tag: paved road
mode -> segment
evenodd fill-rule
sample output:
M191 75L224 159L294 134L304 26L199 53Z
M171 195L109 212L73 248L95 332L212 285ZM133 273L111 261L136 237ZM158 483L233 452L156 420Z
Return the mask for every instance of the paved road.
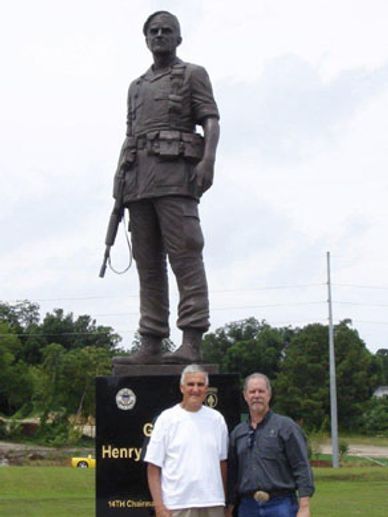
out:
M376 457L388 458L388 446L378 446L363 444L350 444L349 446L348 455ZM0 441L0 452L15 451L48 451L52 452L56 449L52 448L35 445L27 445ZM331 444L326 445L320 445L320 451L324 454L332 454ZM62 453L65 450L71 451L75 450L79 450L79 448L71 448L67 449L62 449Z
M3 453L3 454L11 451L28 452L43 452L54 453L57 449L54 447L49 447L41 446L33 444L31 445L9 442L0 441L0 454ZM93 451L93 448L79 447L68 447L64 448L60 448L61 453L72 453L75 451Z
M8 442L0 441L0 451L6 452L12 450L45 450L49 451L54 449L52 448L36 445L29 445L10 442Z
M379 457L384 458L388 458L388 446L378 446L362 444L350 444L347 455L358 456ZM332 449L331 445L323 445L319 448L323 454L332 454Z

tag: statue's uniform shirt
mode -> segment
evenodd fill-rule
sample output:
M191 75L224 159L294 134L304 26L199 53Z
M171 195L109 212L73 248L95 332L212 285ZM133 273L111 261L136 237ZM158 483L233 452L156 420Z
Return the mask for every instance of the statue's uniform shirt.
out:
M162 156L155 151L155 142L162 138L162 132L178 132L180 138L195 138L195 125L201 125L207 117L220 118L208 75L203 67L183 62L177 58L171 67L162 73L154 72L152 67L142 76L131 83L128 94L127 127L127 140L134 150L134 158L125 174L123 200L130 213L133 255L135 259L140 281L140 311L139 334L163 337L169 337L169 305L166 254L176 277L179 291L179 298L177 325L181 330L192 329L204 332L209 328L209 308L207 284L202 255L204 241L198 214L198 200L201 194L197 188L195 174L195 161L180 152L174 156ZM120 160L126 161L126 142Z
M200 66L183 62L177 58L173 66L161 73L154 72L152 67L143 75L131 83L128 94L127 135L134 137L137 141L147 135L157 139L158 132L164 130L194 133L196 125L200 125L207 116L219 118L218 108L214 99L211 84L206 70ZM195 181L194 163L181 156L168 159L153 154L146 148L137 148L135 163L127 175L124 197L126 203L141 199L172 195L188 196L197 200L200 196ZM173 73L180 70L182 74L181 80ZM178 83L174 88L174 82Z

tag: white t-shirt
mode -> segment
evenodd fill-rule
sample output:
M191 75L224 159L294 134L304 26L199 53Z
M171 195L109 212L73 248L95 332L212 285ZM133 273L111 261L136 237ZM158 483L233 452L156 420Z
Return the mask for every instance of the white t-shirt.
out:
M226 460L228 435L227 427L223 416L217 411L206 406L195 412L187 411L178 404L161 413L156 421L145 456L145 461L161 467L161 484L163 500L166 507L172 510L196 507L203 507L220 506L225 504L225 499L220 468L220 461Z

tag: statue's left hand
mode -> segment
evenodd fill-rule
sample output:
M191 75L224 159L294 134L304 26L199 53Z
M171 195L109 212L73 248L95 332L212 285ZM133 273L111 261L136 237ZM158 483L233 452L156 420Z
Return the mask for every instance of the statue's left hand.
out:
M196 176L196 183L201 193L205 192L212 186L214 173L214 160L204 159L197 164L195 168Z

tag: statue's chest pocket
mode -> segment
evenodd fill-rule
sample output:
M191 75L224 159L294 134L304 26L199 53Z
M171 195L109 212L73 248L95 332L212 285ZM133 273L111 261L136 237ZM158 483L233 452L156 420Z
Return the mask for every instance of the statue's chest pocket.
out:
M172 85L169 76L163 78L155 83L153 85L152 91L147 92L154 101L167 101L169 97L172 92Z

